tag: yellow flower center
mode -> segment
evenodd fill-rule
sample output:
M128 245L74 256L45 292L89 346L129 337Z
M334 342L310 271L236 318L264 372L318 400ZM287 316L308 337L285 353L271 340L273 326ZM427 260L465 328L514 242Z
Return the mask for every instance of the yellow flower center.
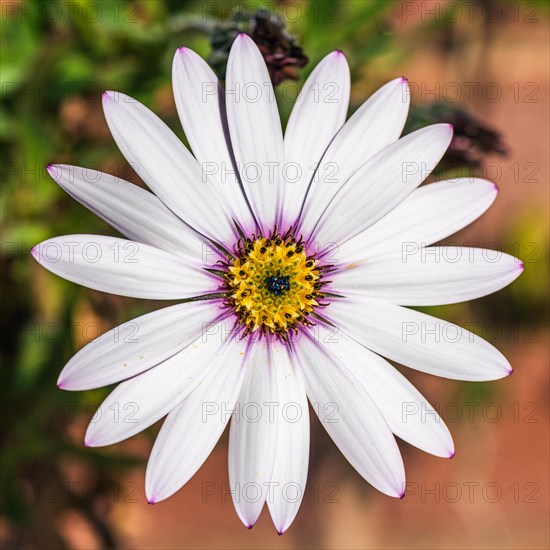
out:
M284 336L289 330L296 330L300 324L311 324L306 318L319 304L318 300L324 296L320 291L322 284L318 260L307 256L302 244L289 235L282 236L275 234L270 238L259 237L252 240L247 239L239 243L239 253L237 258L229 260L224 282L228 292L229 305L233 307L241 324L246 325L246 334L260 330L263 334L270 333Z

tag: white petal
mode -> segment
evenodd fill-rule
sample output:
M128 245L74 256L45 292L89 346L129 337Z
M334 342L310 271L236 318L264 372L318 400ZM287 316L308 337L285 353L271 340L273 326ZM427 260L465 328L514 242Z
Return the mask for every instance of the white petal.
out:
M182 351L153 368L119 384L103 402L98 409L86 432L86 445L95 447L113 444L128 438L144 430L174 409L199 385L205 383L210 372L219 361L224 347L219 328L220 324L212 327Z
M472 332L449 322L403 307L359 296L348 299L334 299L330 305L330 318L336 326L360 343L383 356L414 369L447 378L472 381L483 381L499 379L510 374L512 370L506 358L493 346ZM328 307L325 314L329 315Z
M216 289L217 283L201 268L198 260L196 266L183 258L151 246L123 239L98 235L67 235L46 240L35 246L31 252L36 260L44 267L54 273L68 280L93 289L118 295L151 299L184 299L210 292Z
M272 347L278 395L277 401L281 415L277 431L277 438L274 467L267 504L274 524L279 534L287 530L296 516L306 490L309 455L309 443L310 439L309 424L309 413L306 393L299 369L292 364L292 360L283 345L274 342Z
M284 161L284 154L282 130L275 96L267 68L258 47L248 36L241 34L234 41L228 60L226 76L226 104L228 125L235 156L245 191L264 233L271 231L277 222L282 198L281 172Z
M447 180L423 186L415 190L402 202L377 222L355 237L340 246L334 252L335 260L353 262L394 251L401 251L405 245L414 244L425 246L435 243L453 234L471 223L485 212L497 197L497 186L487 180L459 178L455 180Z
M302 229L305 234L310 234L318 220L332 199L340 189L365 163L388 145L396 141L402 133L409 107L409 91L407 81L401 77L388 83L371 96L354 114L337 134L320 162L318 171L310 186L304 208Z
M296 351L304 376L308 397L322 424L348 461L369 483L382 492L391 496L401 497L404 491L405 475L402 459L396 442L391 431L378 408L363 386L351 373L341 361L324 349L322 345L305 336L296 344Z
M407 379L385 360L356 342L340 331L337 335L333 335L333 329L319 325L318 340L348 368L362 384L377 405L393 433L409 443L429 453L443 457L452 457L454 453L454 445L449 431L440 417L429 403Z
M119 92L104 92L103 97L104 112L111 132L121 151L138 174L168 208L189 225L201 233L222 243L233 234L231 212L227 212L215 193L215 188L202 173L201 167L177 137L164 122L146 107L134 99Z
M508 285L523 272L523 263L513 256L494 250L453 246L420 248L416 243L406 243L402 253L371 258L359 263L352 263L331 275L333 287L337 293L349 296L360 294L365 297L379 299L402 305L415 306L444 305L475 299L495 292Z
M349 66L342 52L335 51L325 57L315 68L306 81L294 106L288 121L284 137L285 159L285 169L283 175L286 179L284 191L283 209L285 217L292 225L299 215L307 189L315 171L325 151L345 121L349 102L350 84Z
M366 163L345 183L323 214L313 234L312 241L316 242L321 249L332 243L341 243L361 232L381 218L409 195L433 170L445 152L452 138L452 126L445 124L436 124L414 132L389 145Z
M256 523L265 502L273 471L279 411L272 408L278 403L275 369L266 341L259 341L252 344L247 364L245 378L231 422L229 440L229 480L234 506L242 522L249 528Z
M244 228L252 227L254 222L236 173L230 154L231 145L227 133L223 90L217 77L210 67L198 54L188 48L179 48L175 53L172 69L173 90L178 113L186 136L193 152L202 169L203 174L207 175L216 187L218 192Z
M208 373L203 382L180 406L169 414L158 435L149 458L146 474L146 492L149 503L154 503L169 497L185 484L196 472L208 457L222 433L235 407L235 403L243 383L245 369L243 363L246 341L239 342L231 341L222 352L222 356L213 369Z
M149 245L180 255L190 255L196 257L201 257L204 239L188 227L153 194L120 178L94 170L68 165L48 165L47 169L51 177L70 195L128 238Z
M216 305L202 301L179 304L141 316L116 327L93 340L71 358L59 376L58 386L65 390L86 390L101 387L130 378L155 366L177 353L196 340L213 321L218 312Z

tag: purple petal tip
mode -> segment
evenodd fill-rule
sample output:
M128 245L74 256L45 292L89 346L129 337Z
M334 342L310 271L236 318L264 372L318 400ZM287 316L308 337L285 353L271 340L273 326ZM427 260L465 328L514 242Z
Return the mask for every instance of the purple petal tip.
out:
M31 250L30 252L32 256L36 259L38 255L38 245L35 245Z
M56 387L62 390L65 389L64 386L64 382L62 381L58 381L56 385L58 386Z
M523 272L525 268L524 262L520 261L519 264L519 270Z
M399 496L399 500L400 499L402 500L406 495L406 493L404 489L400 494Z
M283 535L284 531L282 530L277 530L277 532L279 536Z
M147 503L151 505L152 505L156 504L156 500L153 498L147 498Z
M404 76L401 77L401 82L404 84L408 84L408 79Z
M335 50L335 54L339 56L343 56L344 54L345 53L341 50Z
M187 48L184 46L182 46L178 48L178 52L181 54L184 54L186 52Z
M111 95L109 91L105 91L102 93L102 97L105 101L107 99L111 99Z
M510 370L508 372L508 376L512 375L514 373L514 369L510 367Z
M452 450L448 456L449 459L451 459L455 457L455 452L453 449L453 452Z
M498 193L500 190L497 184L493 182L493 186L494 190Z

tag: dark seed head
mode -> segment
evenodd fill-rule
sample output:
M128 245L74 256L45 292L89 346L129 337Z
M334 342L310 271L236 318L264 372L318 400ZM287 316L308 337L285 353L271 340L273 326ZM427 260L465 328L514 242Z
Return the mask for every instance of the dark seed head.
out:
M264 279L264 284L268 291L276 296L280 296L287 292L290 288L290 276L271 276Z

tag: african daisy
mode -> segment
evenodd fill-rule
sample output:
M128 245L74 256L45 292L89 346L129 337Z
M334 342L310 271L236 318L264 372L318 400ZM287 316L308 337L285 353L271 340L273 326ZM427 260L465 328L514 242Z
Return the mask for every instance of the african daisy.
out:
M60 389L83 390L119 383L101 405L86 434L87 446L106 446L129 438L166 416L151 453L146 473L146 494L151 503L167 498L185 484L205 461L230 420L229 475L233 500L240 519L251 528L266 502L278 533L287 529L297 513L306 486L309 446L308 399L334 442L360 475L384 494L403 497L406 473L394 435L427 452L442 457L454 456L452 436L437 414L426 414L427 401L385 358L437 376L470 381L495 380L512 373L509 363L497 349L469 331L406 307L448 304L480 297L501 289L521 274L523 264L507 254L475 248L430 246L471 223L489 207L498 192L494 184L478 179L443 181L418 187L434 168L451 142L452 126L438 123L400 138L408 111L408 82L400 77L381 88L346 122L350 87L349 68L342 52L329 53L312 72L293 108L284 137L269 75L257 46L245 35L238 36L230 53L224 92L212 70L195 52L183 47L176 52L172 67L176 106L194 157L168 127L142 104L120 93L105 92L103 102L106 120L121 151L153 193L105 173L66 165L48 165L48 172L61 187L129 239L83 234L51 238L31 251L40 264L61 277L96 290L131 297L182 302L140 317L90 342L71 359L58 378Z

